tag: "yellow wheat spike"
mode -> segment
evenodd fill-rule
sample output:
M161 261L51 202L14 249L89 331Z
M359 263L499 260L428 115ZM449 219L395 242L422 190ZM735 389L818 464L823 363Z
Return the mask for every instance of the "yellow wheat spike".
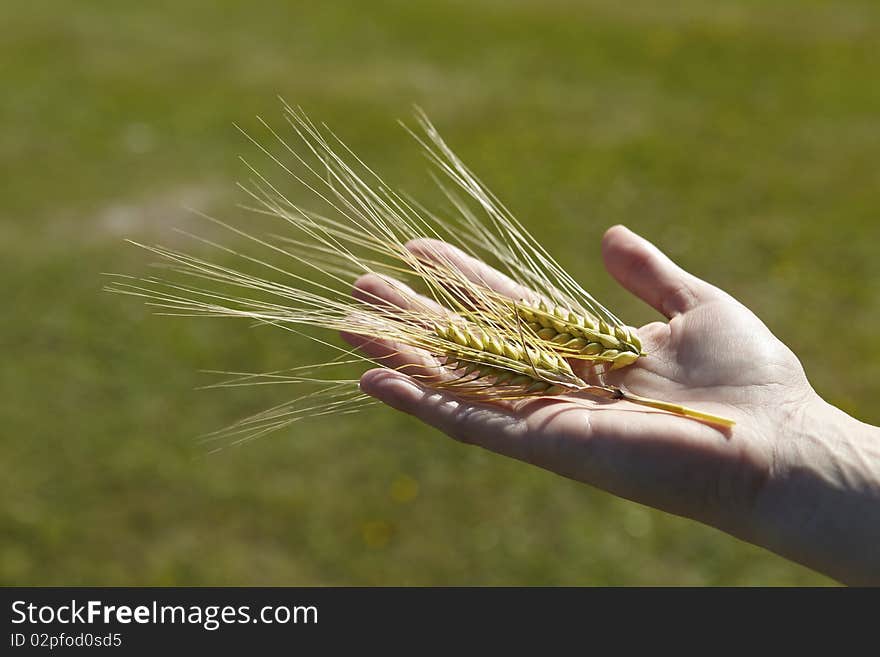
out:
M417 114L424 135L416 135L429 157L457 190L441 185L455 211L441 218L390 187L326 127L318 127L300 110L284 105L285 118L302 146L296 149L261 118L270 138L267 144L245 134L288 183L294 179L329 209L321 213L300 207L270 176L244 161L254 178L242 187L249 200L245 209L280 222L278 232L259 236L207 216L247 246L236 249L193 236L222 257L220 261L157 245L136 244L160 257L168 277L115 276L108 290L141 297L163 314L242 318L288 330L340 351L340 358L314 366L261 374L240 373L217 386L296 384L313 388L291 401L225 428L210 437L241 442L283 428L305 417L358 410L370 402L352 380L321 377L325 367L359 361L406 372L428 387L448 391L470 401L494 402L583 391L607 399L623 399L726 426L729 421L672 404L638 397L614 388L589 384L574 373L567 359L580 359L617 368L632 364L643 354L639 336L578 285L454 154L422 113ZM510 298L441 250L425 255L407 244L426 238L451 243L466 255L495 264L522 293ZM385 357L372 358L301 332L305 326L356 334L394 346ZM352 298L353 281L366 274L382 276L400 300L395 305L382 298Z

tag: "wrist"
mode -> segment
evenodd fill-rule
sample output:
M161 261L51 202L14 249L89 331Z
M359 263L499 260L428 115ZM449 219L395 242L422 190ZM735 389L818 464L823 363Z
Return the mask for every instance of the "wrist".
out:
M880 438L880 429L858 421L815 395L801 410L796 420L787 424L773 440L777 447L770 477L756 504L756 521L754 542L846 583L857 584L880 583Z

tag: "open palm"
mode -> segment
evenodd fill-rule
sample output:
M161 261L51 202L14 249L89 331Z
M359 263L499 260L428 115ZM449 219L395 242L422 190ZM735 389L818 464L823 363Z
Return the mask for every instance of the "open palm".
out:
M683 271L651 244L621 226L607 231L602 247L607 270L625 287L669 318L638 329L647 354L633 365L608 375L609 382L633 393L679 403L731 418L737 423L731 430L623 402L573 402L562 399L538 399L504 405L467 403L450 394L423 387L413 377L388 369L376 369L363 374L361 389L393 407L413 415L458 440L516 458L646 504L703 521L748 538L746 522L785 446L774 440L774 427L798 421L802 408L815 396L796 357L748 309L719 289ZM523 291L501 274L444 244L422 240L409 246L427 258L442 249L444 260L457 264L467 275L513 297L523 298ZM355 296L401 303L394 287L376 276L365 276L357 283ZM382 348L349 335L348 340L373 352Z

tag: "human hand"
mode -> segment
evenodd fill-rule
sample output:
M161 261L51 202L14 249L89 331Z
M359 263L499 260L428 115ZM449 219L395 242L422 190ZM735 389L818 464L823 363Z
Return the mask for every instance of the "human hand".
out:
M387 369L370 370L360 379L363 391L436 427L456 439L516 458L636 501L707 523L849 582L880 578L880 496L880 442L869 428L824 403L813 390L797 357L749 310L726 293L682 270L651 244L620 225L607 231L602 245L606 268L622 285L667 317L668 322L654 322L638 329L647 355L635 364L607 375L608 382L636 394L675 402L731 418L737 423L729 430L621 401L587 406L562 399L539 399L507 404L474 404L420 385L412 377ZM515 299L525 296L511 280L447 245L422 239L408 246L425 258L441 256L465 272ZM369 275L357 281L356 296L401 304L400 295L383 279ZM353 343L375 353L383 346L346 336ZM841 520L852 515L853 523L864 523L866 509L871 515L863 531ZM831 526L848 525L836 540L828 531Z

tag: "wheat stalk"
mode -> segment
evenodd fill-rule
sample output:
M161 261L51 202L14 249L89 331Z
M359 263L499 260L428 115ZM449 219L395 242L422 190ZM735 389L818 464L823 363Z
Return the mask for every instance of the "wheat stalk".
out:
M268 145L244 134L288 181L292 178L330 208L329 216L299 207L269 176L245 161L254 178L242 187L250 200L245 209L281 221L286 233L257 236L212 218L206 217L250 246L245 252L191 235L238 265L232 266L159 245L135 244L156 254L175 277L117 277L107 286L110 291L141 297L163 314L245 318L301 334L304 326L356 334L391 346L384 357L369 357L311 335L304 336L340 352L339 358L314 366L262 374L239 373L217 386L297 384L313 390L211 435L243 442L310 416L356 411L372 401L358 391L356 380L321 377L326 368L358 361L406 372L427 387L451 392L465 400L495 403L547 395L577 400L573 393L613 400L621 399L724 426L733 424L729 420L666 402L640 397L601 382L601 371L629 366L644 354L636 330L625 325L577 283L479 181L446 145L424 114L417 114L423 134L413 133L448 183L438 182L455 211L442 219L393 189L326 128L320 129L301 111L284 104L286 119L304 148L297 150L261 119L271 138ZM443 250L422 254L407 246L413 240L428 238L452 244L467 256L493 263L508 279L511 289L499 290L478 271L468 270ZM396 304L381 296L352 299L351 284L365 273L382 277L396 296ZM600 383L590 383L574 373L568 359L586 361L596 366Z

